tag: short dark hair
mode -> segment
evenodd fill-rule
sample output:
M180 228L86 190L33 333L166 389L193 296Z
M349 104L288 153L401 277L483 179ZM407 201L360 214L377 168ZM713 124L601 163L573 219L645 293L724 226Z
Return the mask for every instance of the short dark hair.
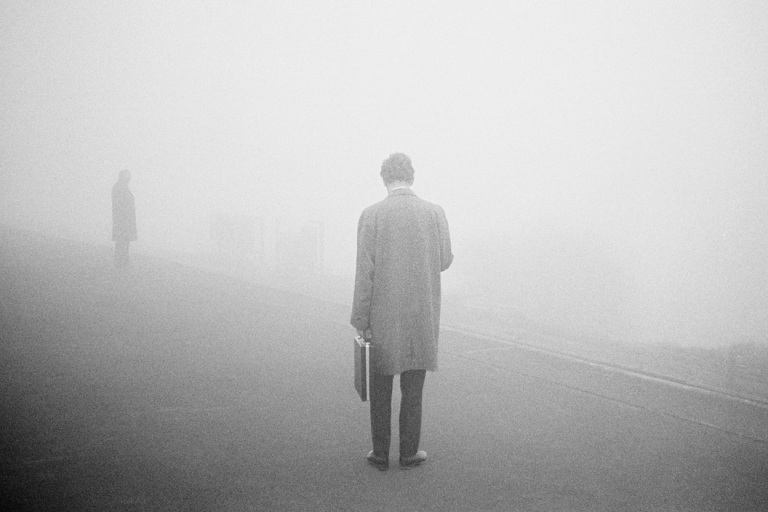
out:
M392 153L387 159L382 162L380 174L386 184L396 181L401 181L411 183L414 181L414 170L410 158L406 155L402 153Z

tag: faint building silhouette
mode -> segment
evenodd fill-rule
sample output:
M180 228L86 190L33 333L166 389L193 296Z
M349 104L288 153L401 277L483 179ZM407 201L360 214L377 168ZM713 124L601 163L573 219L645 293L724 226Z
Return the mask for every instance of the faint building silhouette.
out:
M121 268L127 266L129 262L129 245L131 241L137 240L137 233L134 196L129 188L131 173L126 168L120 171L118 179L112 189L112 218L113 222L112 233L112 239L115 243L114 263L117 268Z
M324 223L318 220L306 222L297 230L292 230L286 226L282 218L277 221L275 245L276 261L277 266L284 269L299 269L315 273L324 271Z
M246 215L233 215L215 214L210 217L210 235L211 251L209 255L209 263L236 273L240 275L253 273L257 264L262 264L264 257L264 237L263 222L262 218Z

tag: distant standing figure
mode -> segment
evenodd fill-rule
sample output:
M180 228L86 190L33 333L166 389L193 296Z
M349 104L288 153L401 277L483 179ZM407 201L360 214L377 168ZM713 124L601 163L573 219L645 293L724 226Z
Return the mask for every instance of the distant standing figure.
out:
M418 197L410 188L414 180L414 171L409 156L396 152L383 162L380 173L389 196L363 210L358 223L356 275L351 323L359 334L372 342L373 350L370 414L373 449L367 456L367 462L381 470L388 469L391 432L391 400L394 375L400 374L401 399L399 421L399 465L404 468L420 464L428 459L426 452L419 450L422 410L422 392L427 370L436 372L441 298L441 273L451 265L453 258L447 220L442 208Z
M134 197L128 186L131 178L130 170L125 169L120 171L118 180L112 188L112 218L113 222L112 235L112 239L115 243L115 254L114 256L115 266L119 268L127 266L129 261L129 245L131 241L137 240L137 233Z

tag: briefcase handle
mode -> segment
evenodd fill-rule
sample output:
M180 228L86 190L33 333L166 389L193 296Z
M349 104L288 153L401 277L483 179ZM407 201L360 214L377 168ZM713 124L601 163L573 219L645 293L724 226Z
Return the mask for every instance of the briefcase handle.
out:
M360 344L367 343L372 346L373 344L371 340L369 339L365 339L359 335L355 337L355 340Z

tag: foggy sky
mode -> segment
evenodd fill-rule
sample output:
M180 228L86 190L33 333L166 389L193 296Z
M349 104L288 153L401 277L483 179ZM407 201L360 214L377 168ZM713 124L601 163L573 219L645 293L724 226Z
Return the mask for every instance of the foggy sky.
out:
M355 227L361 209L386 195L378 174L381 161L396 150L411 155L416 171L415 192L445 207L451 227L457 263L444 277L446 292L510 305L532 317L631 341L720 344L767 337L768 323L766 226L768 217L768 5L764 1L647 1L515 2L254 2L3 2L0 6L0 222L77 239L109 243L110 189L122 167L132 170L140 236L136 251L197 251L208 235L210 214L254 215L272 222L279 217L297 225L310 219L325 221L327 271L344 275L353 272Z

